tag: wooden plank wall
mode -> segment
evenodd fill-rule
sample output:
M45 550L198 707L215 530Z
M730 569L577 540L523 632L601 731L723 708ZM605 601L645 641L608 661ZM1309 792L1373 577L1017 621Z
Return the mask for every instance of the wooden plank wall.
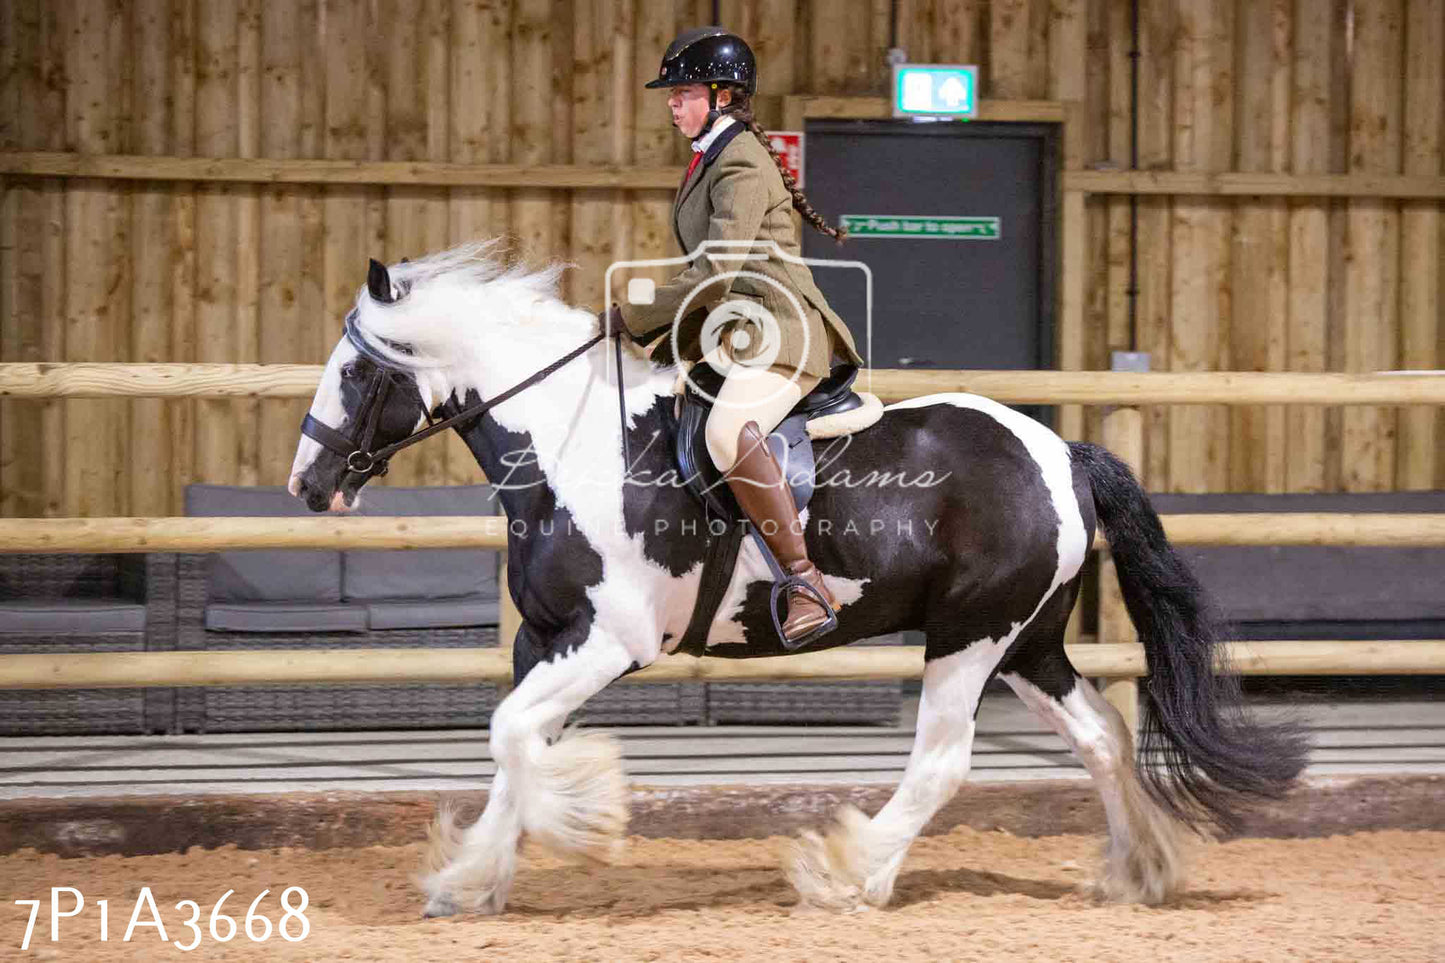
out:
M656 92L642 90L674 32L710 19L711 2L681 0L12 0L0 5L0 150L523 164L684 165L688 154ZM668 191L138 183L7 177L0 188L0 360L323 361L371 256L397 260L477 237L502 236L520 258L572 261L564 292L577 303L599 304L604 270L612 258L674 255ZM1320 370L1437 367L1445 350L1440 202L1366 199L1140 198L1138 206L1138 294L1129 298L1129 199L1095 196L1085 204L1087 263L1085 368L1107 368L1111 350L1148 350L1157 370ZM1139 165L1149 170L1442 175L1444 0L1141 0L1139 29ZM0 402L0 515L178 513L186 481L283 484L294 447L301 402ZM1153 489L1299 491L1445 487L1445 419L1435 410L1198 407L1146 409L1146 479ZM1130 4L1119 0L898 0L897 39L915 61L980 63L986 98L1081 101L1070 161L1082 167L1126 168L1130 153ZM752 40L762 63L758 118L776 126L784 94L882 94L890 33L889 0L721 0L721 20ZM468 453L454 440L398 458L389 483L463 483L480 477ZM1099 439L1103 411L1087 411L1084 433Z

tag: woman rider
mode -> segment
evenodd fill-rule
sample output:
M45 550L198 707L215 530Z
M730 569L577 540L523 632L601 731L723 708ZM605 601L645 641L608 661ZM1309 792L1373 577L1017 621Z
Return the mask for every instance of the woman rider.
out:
M862 366L848 327L828 305L806 265L777 257L778 250L797 259L801 248L790 210L796 208L814 228L841 241L841 232L825 224L789 176L752 114L751 99L757 87L754 54L743 40L719 27L703 27L681 33L666 50L658 77L645 87L666 89L675 128L692 140L693 158L674 202L674 230L684 252L693 252L706 241L744 242L731 250L754 253L747 261L699 256L679 275L658 288L651 304L612 305L611 332L625 331L641 344L668 333L681 360L706 360L725 376L704 428L708 451L739 503L785 571L807 583L832 605L837 603L807 555L798 509L764 436L830 371L831 356ZM796 583L789 588L784 638L794 644L826 627L829 612Z

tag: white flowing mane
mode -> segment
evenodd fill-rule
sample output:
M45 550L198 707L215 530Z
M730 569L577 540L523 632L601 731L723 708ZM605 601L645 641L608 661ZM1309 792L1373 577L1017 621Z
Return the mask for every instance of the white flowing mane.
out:
M356 299L357 325L375 349L401 366L410 370L451 369L469 366L487 345L514 344L509 335L542 346L576 346L597 330L593 312L568 306L558 295L559 279L570 264L556 261L535 269L518 262L509 263L501 254L502 238L467 243L389 268L396 302L377 303L363 286ZM407 345L412 353L395 352L384 341Z
M556 261L536 269L501 257L502 239L468 243L389 268L395 302L376 302L364 286L356 298L356 324L371 349L413 374L428 409L452 394L464 398L471 389L488 398L579 348L600 332L597 317L590 309L569 307L558 295L558 281L569 263ZM620 431L615 396L596 388L616 383L612 344L604 339L572 364L565 365L536 386L493 409L492 416L511 431L529 431L542 460L559 457L577 430L598 442ZM626 406L629 420L651 409L657 398L673 392L675 368L655 365L642 350L624 342L622 355ZM579 459L578 464L594 466L609 456L599 452Z

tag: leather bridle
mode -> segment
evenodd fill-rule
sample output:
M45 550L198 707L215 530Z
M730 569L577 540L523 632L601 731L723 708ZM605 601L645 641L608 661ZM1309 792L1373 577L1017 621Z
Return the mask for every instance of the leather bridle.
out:
M361 356L372 362L378 368L369 385L356 421L361 427L360 433L349 435L318 420L308 412L301 423L301 432L344 459L348 472L366 477L385 475L391 456L446 429L473 420L522 391L544 379L606 337L605 330L577 348L489 400L476 404L438 422L427 412L428 426L415 432L396 442L374 450L372 446L387 397L403 369L377 351L365 339L356 324L356 312L354 308L346 317L344 325L345 336ZM619 406L622 402L620 343L618 338ZM624 417L624 453L626 449L625 421Z

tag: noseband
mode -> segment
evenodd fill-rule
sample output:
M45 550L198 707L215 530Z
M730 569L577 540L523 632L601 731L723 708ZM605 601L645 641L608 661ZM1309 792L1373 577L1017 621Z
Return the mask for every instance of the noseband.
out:
M606 336L604 332L491 399L474 405L438 422L427 413L428 427L419 430L392 444L374 450L372 445L385 403L397 376L404 373L403 369L377 351L365 339L356 324L356 313L354 309L345 317L344 335L361 356L372 362L377 370L370 383L356 422L361 428L360 435L349 435L318 420L308 412L301 423L301 433L344 459L349 472L366 477L386 475L390 457L399 451L424 440L448 428L470 421L548 376L595 345ZM619 351L619 397L621 392L620 349Z

